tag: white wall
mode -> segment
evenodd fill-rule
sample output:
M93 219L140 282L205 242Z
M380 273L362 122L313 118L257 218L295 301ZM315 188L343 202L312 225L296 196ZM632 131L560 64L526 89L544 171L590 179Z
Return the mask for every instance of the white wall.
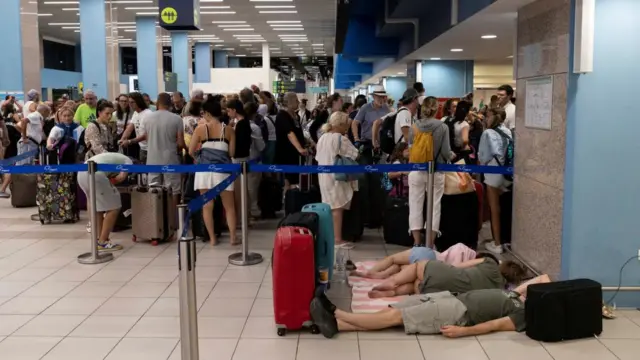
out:
M277 72L271 69L267 70L260 68L211 68L211 83L193 83L193 88L202 90L206 93L219 94L238 93L243 89L252 85L256 85L262 90L272 91L272 81L277 77Z

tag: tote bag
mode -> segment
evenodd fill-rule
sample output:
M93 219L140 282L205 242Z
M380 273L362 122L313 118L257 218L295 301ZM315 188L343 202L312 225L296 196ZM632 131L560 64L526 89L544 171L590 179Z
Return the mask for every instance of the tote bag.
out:
M338 144L337 154L334 159L334 166L352 166L359 165L358 162L353 159L340 155L340 152L342 140L342 134ZM334 177L336 181L348 182L358 180L362 178L364 174L352 173L335 173Z
M456 195L470 193L475 191L474 183L472 178L470 174L462 172L445 172L445 186L444 195ZM461 160L456 163L456 165L464 165L466 164L464 160Z

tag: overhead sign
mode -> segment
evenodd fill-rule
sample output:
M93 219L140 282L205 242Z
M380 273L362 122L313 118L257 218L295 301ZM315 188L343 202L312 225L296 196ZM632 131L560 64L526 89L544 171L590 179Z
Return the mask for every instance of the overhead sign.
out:
M160 26L165 29L171 31L177 31L200 30L200 0L158 0L159 10Z

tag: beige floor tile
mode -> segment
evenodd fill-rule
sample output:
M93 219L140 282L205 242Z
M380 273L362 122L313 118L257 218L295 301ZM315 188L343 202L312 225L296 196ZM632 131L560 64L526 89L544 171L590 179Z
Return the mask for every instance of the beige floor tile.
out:
M295 339L241 339L238 344L232 360L254 360L258 359L263 360L295 360L296 356L297 342Z
M30 282L38 282L46 278L58 270L57 269L47 268L23 268L8 275L3 277L2 281L7 281Z
M105 360L153 360L166 359L170 356L178 341L177 339L143 338L123 338L106 358Z
M59 300L59 297L34 297L18 296L0 306L0 314L35 315L39 314Z
M612 352L621 360L636 360L639 358L640 350L640 340L636 339L601 339L600 341Z
M139 282L131 281L119 290L114 296L115 297L133 298L140 297L150 297L156 298L162 295L163 292L168 288L171 283L169 282L154 283L152 282Z
M199 341L199 360L231 360L238 341L237 339L201 339ZM181 343L179 342L169 360L181 360Z
M204 266L198 265L196 268L196 282L217 282L225 271L227 267L215 266Z
M55 337L65 337L86 319L87 315L39 315L19 329L12 335L17 336L32 336Z
M260 287L257 297L263 299L273 299L273 289L272 284L268 283L262 283Z
M488 359L480 344L475 338L457 339L449 339L436 335L430 336L422 336L418 338L425 360L444 360L453 359L476 360L488 360Z
M44 280L33 286L22 293L22 296L33 297L63 297L73 290L75 288L81 284L81 282L56 282L52 281Z
M30 315L0 315L0 336L8 336L10 335L25 324L36 316Z
M267 339L275 339L279 338L276 327L275 323L275 319L272 317L249 317L242 333L242 338ZM287 338L293 338L297 337L299 332L291 332L287 334Z
M173 282L177 278L178 274L178 270L177 266L170 266L166 267L147 267L142 270L134 277L132 281L136 282L159 283Z
M155 302L157 298L111 298L96 310L95 315L110 316L143 316Z
M360 352L357 340L333 340L329 343L323 339L299 339L297 354L296 360L323 360L327 359L338 360L360 360Z
M531 340L487 340L479 339L480 343L482 347L491 360L554 360L539 342Z
M76 298L64 297L58 301L46 310L45 309L44 314L51 315L90 315L106 301L106 297L99 298L95 297L89 298Z
M596 339L586 339L580 340L557 343L542 343L554 360L616 360L616 356L611 353L605 346Z
M200 316L217 317L242 317L246 318L249 314L254 303L254 299L242 298L235 299L213 298L209 298L204 303L199 312Z
M116 345L121 340L117 338L73 338L69 337L64 339L53 348L42 360L103 360L107 355Z
M377 331L359 332L358 335L360 340L416 340L416 335L407 335L402 328L393 328L391 329Z
M44 337L9 337L0 342L0 359L23 360L33 360L41 358L59 342L61 341L61 338Z
M274 313L273 300L271 299L256 299L251 310L250 317L273 317Z
M65 297L74 298L101 297L111 297L122 288L125 284L125 282L89 282L87 281L77 287Z
M103 282L128 282L139 273L142 269L139 267L105 267L90 278L86 281L92 282L96 281Z
M69 335L71 337L103 337L122 338L136 323L140 317L136 316L105 316L93 315L88 318Z
M198 334L200 338L206 338L225 339L223 338L235 339L239 338L245 326L246 321L246 317L209 317L199 316L198 321Z
M403 359L422 359L423 357L419 342L415 340L364 340L359 340L360 353L361 359L374 360Z
M247 298L254 299L258 293L260 287L260 283L242 283L222 282L218 282L213 289L210 294L210 298Z
M35 284L36 283L32 281L28 282L10 282L0 281L0 297L13 297L23 292Z
M264 276L265 272L264 268L228 268L222 275L220 278L221 282L248 283L261 283Z
M624 317L619 317L615 319L603 321L603 331L600 335L600 338L607 339L640 339L640 325L629 319Z
M178 339L180 336L180 322L179 317L157 317L143 316L126 336L129 338L173 338Z

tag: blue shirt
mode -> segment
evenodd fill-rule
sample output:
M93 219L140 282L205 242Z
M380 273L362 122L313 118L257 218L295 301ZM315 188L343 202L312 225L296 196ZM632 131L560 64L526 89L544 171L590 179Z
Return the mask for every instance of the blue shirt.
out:
M360 125L361 135L360 140L372 141L372 134L373 124L376 120L380 119L391 112L386 104L379 108L374 108L373 103L368 103L362 107L357 114L354 120L359 121Z

